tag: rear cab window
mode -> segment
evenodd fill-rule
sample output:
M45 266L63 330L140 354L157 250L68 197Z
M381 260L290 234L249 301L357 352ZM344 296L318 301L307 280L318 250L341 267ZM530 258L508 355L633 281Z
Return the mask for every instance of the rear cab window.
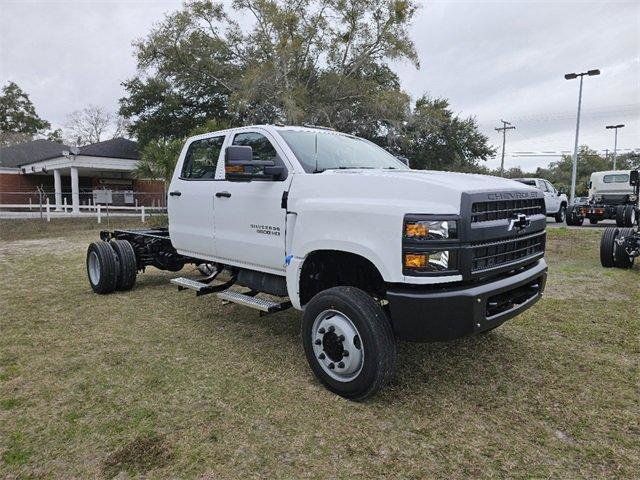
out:
M603 183L629 183L630 178L628 174L609 174L603 176Z

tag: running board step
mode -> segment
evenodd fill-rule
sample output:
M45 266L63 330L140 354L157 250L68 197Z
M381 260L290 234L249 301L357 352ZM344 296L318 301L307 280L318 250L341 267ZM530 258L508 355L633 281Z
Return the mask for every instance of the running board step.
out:
M191 279L184 277L180 277L176 278L170 279L170 283L177 285L180 290L185 289L191 289L200 292L209 287L207 284Z
M279 303L244 294L243 293L231 290L227 290L219 293L217 295L220 299L259 310L265 313L272 313L287 309L287 308L291 307L291 302L287 301Z

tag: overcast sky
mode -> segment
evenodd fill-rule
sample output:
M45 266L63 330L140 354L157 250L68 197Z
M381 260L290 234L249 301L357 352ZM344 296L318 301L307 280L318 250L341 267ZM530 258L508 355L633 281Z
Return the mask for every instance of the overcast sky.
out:
M464 116L474 115L494 146L501 146L501 136L494 130L502 119L512 122L517 129L507 132L506 167L519 165L526 169L545 164L555 158L516 156L518 152L557 152L573 150L579 80L565 81L563 74L600 68L601 76L585 78L580 143L601 150L613 148L613 133L603 128L609 124L627 124L619 133L618 149L640 148L640 2L587 2L583 1L487 2L442 1L424 3L412 26L412 32L421 62L420 71L407 64L393 65L406 88L414 98L425 92L450 99L454 111ZM123 92L120 82L136 73L131 42L145 35L163 13L180 8L181 0L85 1L0 1L0 84L15 80L30 96L39 114L57 127L63 126L67 114L88 104L97 104L114 111ZM492 167L500 164L498 158L489 162Z

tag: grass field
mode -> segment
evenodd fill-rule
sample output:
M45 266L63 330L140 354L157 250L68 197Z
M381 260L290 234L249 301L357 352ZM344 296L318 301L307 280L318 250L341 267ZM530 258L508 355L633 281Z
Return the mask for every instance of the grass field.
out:
M213 296L201 297L178 291L167 282L172 275L152 269L141 275L134 291L103 296L93 295L85 278L84 256L88 242L97 238L98 224L73 222L42 227L38 222L0 221L0 478L104 478L138 476L149 478L446 478L635 478L640 470L640 325L640 280L638 268L627 271L600 268L598 256L599 231L551 229L547 259L550 265L547 295L532 309L488 335L442 344L399 344L399 373L390 387L367 403L352 403L330 394L311 376L299 339L299 314L293 310L262 318L255 311L222 303Z

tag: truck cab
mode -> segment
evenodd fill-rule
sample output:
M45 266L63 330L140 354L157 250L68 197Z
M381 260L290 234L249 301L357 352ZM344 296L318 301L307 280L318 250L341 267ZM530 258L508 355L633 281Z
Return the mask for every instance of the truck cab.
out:
M323 128L259 125L214 132L189 138L180 154L168 192L169 231L139 234L129 231L104 232L103 241L132 243L138 270L148 264L179 268L180 262L209 266L207 279L177 278L171 281L181 289L195 289L198 295L215 292L220 298L271 313L290 306L303 312L302 329L303 345L310 367L319 380L333 392L353 400L365 399L380 389L392 377L396 360L396 341L443 341L490 331L525 310L542 297L546 280L545 245L546 210L544 192L511 180L482 175L413 170L386 151L365 139Z

